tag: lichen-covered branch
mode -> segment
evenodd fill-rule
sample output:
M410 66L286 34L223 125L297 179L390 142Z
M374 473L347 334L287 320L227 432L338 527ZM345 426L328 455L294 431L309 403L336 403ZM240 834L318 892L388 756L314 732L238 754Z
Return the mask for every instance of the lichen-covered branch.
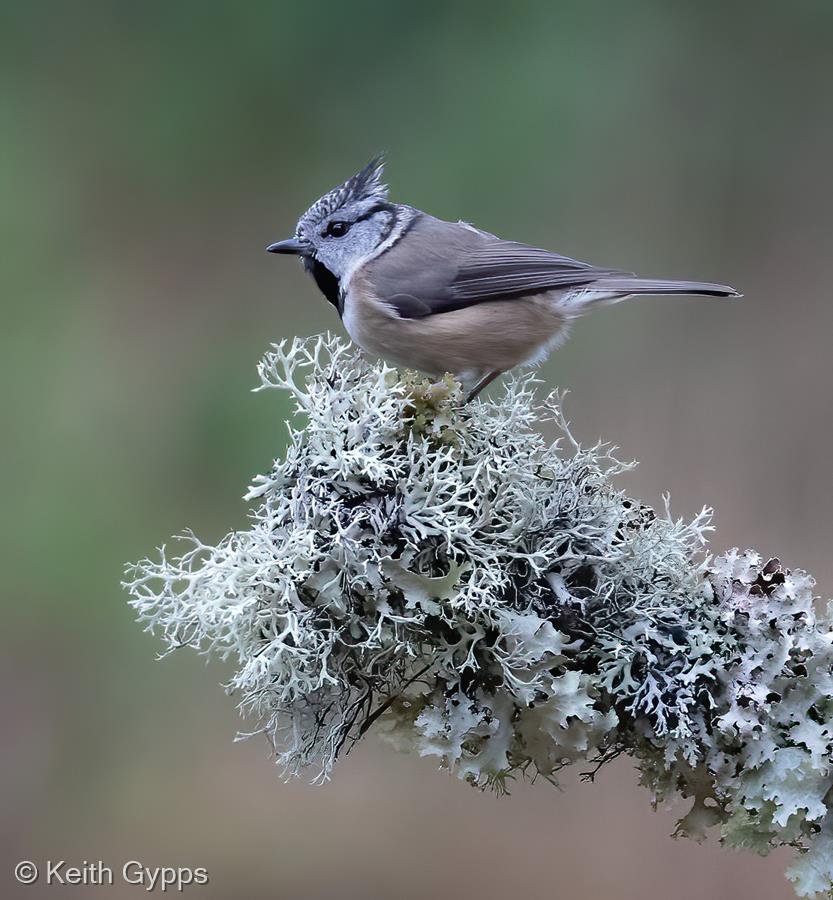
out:
M707 556L708 509L688 523L625 496L614 480L626 468L607 446L582 447L572 438L556 394L539 403L532 377L514 379L499 399L462 406L460 388L450 379L437 383L366 361L351 347L329 337L278 345L260 364L261 387L290 391L298 408L286 452L247 494L256 504L250 527L210 547L188 534L185 553L130 565L126 584L139 617L172 648L185 646L233 660L236 669L228 687L275 745L278 761L289 775L311 766L325 778L342 752L372 727L396 746L430 756L474 785L501 790L516 775L554 780L562 767L579 759L599 765L622 753L632 756L656 801L687 796L693 805L676 832L700 840L712 826L726 844L762 852L787 843L800 854L788 874L802 897L823 894L833 887L833 638L830 609L817 613L810 576L750 551ZM549 442L539 428L547 420L560 436Z

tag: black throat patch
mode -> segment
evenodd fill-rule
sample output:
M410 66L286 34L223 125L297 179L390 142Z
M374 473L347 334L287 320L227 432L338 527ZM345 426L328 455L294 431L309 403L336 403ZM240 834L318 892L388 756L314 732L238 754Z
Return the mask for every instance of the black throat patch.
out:
M341 299L339 280L334 274L315 258L305 257L303 263L306 270L311 273L319 289L325 297L336 309L341 317L343 311L343 303Z

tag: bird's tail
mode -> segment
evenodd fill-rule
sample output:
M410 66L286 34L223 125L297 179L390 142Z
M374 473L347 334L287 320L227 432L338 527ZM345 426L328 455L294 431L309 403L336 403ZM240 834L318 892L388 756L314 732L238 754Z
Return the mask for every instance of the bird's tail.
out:
M678 280L649 279L626 275L613 275L601 277L568 297L567 304L573 313L580 313L594 306L615 304L629 297L649 295L697 295L736 298L742 296L735 289L727 285L696 281Z

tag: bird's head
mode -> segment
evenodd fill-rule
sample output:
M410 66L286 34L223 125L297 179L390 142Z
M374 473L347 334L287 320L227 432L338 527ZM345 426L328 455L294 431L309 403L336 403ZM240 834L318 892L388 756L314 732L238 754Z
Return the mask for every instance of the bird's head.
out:
M274 253L294 254L301 257L306 268L315 274L316 269L324 268L338 281L387 239L396 221L396 206L387 200L387 187L381 182L384 160L378 155L359 172L318 199L299 219L294 237L268 246L267 251Z

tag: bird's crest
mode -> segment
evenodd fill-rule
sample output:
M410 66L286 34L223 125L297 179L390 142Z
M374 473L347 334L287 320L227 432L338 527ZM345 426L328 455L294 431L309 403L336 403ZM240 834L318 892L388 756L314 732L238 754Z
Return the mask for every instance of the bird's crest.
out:
M315 202L299 220L296 233L300 238L305 231L312 228L339 209L351 203L368 201L373 203L386 201L388 194L388 187L381 182L385 161L382 154L377 154L364 168L340 185L334 188Z

